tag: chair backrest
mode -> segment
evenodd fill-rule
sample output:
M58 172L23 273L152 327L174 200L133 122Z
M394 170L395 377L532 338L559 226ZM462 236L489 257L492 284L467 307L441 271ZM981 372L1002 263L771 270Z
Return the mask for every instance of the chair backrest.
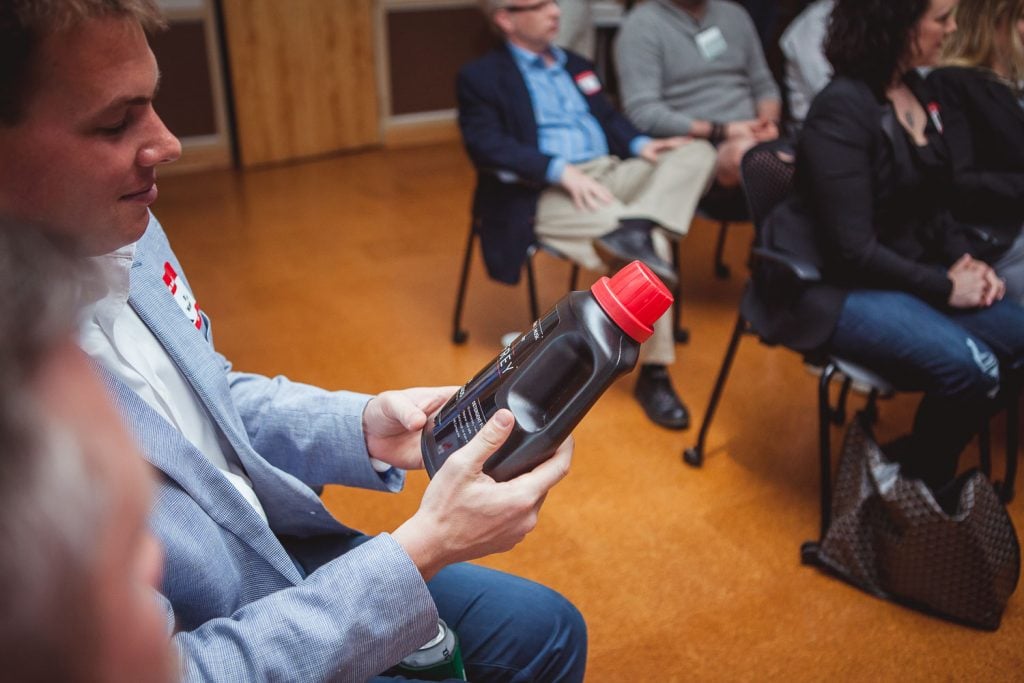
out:
M789 195L792 189L795 173L795 150L791 140L781 138L775 140L758 144L747 151L741 162L740 172L752 220L759 229L763 221L773 208Z

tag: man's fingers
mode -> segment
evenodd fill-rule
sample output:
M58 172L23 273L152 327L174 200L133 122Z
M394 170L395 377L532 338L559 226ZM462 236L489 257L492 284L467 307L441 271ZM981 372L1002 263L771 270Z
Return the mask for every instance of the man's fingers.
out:
M423 399L418 401L423 412L428 415L433 413L446 403L459 388L456 386L448 386L444 387L438 387L432 390L430 394Z
M381 406L383 415L399 424L408 431L420 430L426 422L426 413L414 398L402 391L385 391L386 397Z
M584 194L580 191L571 191L571 195L573 203L577 210L582 211L588 210L588 207L585 202L584 198Z
M579 192L580 202L576 205L579 207L581 202L583 208L590 211L595 211L610 202L612 198L610 192L598 183L584 186Z
M536 466L533 470L524 473L510 482L533 491L536 496L542 496L569 473L574 447L574 439L570 436L561 444L552 457Z
M468 444L453 454L449 460L457 460L475 474L481 472L485 462L507 439L514 425L514 418L510 410L500 408Z
M600 207L609 203L613 200L613 196L609 190L602 185L595 183L594 192L595 196L599 202Z

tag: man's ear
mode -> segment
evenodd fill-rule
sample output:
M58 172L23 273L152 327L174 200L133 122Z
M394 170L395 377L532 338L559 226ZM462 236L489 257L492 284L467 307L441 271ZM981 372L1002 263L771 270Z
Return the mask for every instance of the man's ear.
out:
M499 10L492 15L492 20L499 30L503 37L507 37L512 32L513 28L510 12Z

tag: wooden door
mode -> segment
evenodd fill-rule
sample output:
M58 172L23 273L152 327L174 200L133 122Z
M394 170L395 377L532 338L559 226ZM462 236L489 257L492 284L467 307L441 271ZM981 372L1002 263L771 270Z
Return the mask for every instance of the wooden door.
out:
M239 152L243 167L276 162L380 144L377 84L374 63L373 0L223 0L223 12L232 83Z

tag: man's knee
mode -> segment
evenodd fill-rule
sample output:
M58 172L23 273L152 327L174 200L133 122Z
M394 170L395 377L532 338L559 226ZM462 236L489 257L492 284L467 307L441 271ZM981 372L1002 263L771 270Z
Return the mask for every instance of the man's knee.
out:
M542 621L536 625L548 634L543 648L547 651L545 670L536 680L578 681L583 679L586 664L588 640L586 623L581 613L571 602L555 591L547 591L536 617Z
M664 166L669 168L704 169L709 170L713 168L717 162L718 153L715 147L706 140L702 139L693 139L676 148L663 153L659 161L659 167Z
M744 155L747 151L757 144L757 141L752 138L740 138L725 142L718 148L718 158L719 168L724 166L737 172Z

